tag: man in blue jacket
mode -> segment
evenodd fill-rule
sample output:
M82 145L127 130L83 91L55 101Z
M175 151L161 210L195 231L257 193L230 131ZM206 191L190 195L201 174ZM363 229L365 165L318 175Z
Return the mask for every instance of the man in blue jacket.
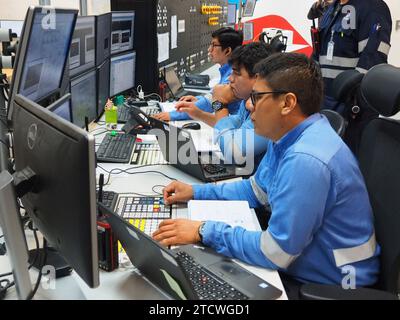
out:
M208 184L191 186L180 182L173 182L164 189L164 198L166 203L184 202L193 199L246 200L252 208L270 205L272 213L267 230L262 232L248 231L240 227L232 227L224 223L214 221L166 220L152 236L165 245L170 245L201 242L221 253L253 264L276 270L301 283L311 282L327 284L341 284L344 276L341 272L353 268L356 286L373 285L377 280L380 248L375 239L372 212L365 184L356 160L349 149L331 127L327 119L319 113L323 92L322 78L318 66L304 55L289 53L273 55L257 65L256 70L258 77L251 96L255 108L251 116L257 133L270 139L267 152L254 176L247 180L219 185Z
M231 55L234 49L242 45L243 39L242 33L229 27L224 27L217 30L212 33L212 39L208 51L210 57L213 63L221 65L219 69L220 75L219 85L228 84L229 80L228 79L232 72L231 66L228 62ZM207 95L203 96L186 96L181 98L180 101L193 102L199 108L207 112L213 112L211 104L211 95ZM180 113L176 111L170 112L163 112L153 116L159 120L168 121L188 120L192 118L187 113ZM239 102L232 102L229 106L229 112L232 114L236 114L239 107Z
M274 53L272 48L266 44L261 42L255 42L236 48L230 59L233 71L229 78L230 84L229 91L224 88L216 88L213 97L216 100L212 103L215 113L215 115L201 110L192 103L186 102L177 103L177 111L188 113L193 119L200 120L215 128L215 139L224 154L225 159L233 160L234 163L245 163L251 165L253 159L256 168L267 149L268 139L256 134L250 116L252 105L249 99L253 86L256 80L256 75L253 69L258 62ZM236 115L229 115L227 111L227 107L232 100L240 99L240 107Z

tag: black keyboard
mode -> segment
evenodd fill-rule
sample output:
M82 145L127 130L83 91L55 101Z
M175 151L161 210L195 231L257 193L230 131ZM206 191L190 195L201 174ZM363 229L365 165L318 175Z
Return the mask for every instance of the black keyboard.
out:
M187 274L198 297L202 300L246 300L250 298L233 287L231 285L214 274L209 270L200 265L188 254L186 252L178 251L177 254L177 259Z
M116 193L112 191L103 191L102 201L101 202L107 207L111 210L114 210L116 206L118 198L118 193ZM96 194L98 198L98 191Z
M136 136L127 134L119 134L113 135L107 134L104 138L99 147L97 151L97 161L102 162L129 163L131 158L135 143Z
M212 174L225 173L226 171L226 167L222 165L214 164L206 164L202 166L207 173Z

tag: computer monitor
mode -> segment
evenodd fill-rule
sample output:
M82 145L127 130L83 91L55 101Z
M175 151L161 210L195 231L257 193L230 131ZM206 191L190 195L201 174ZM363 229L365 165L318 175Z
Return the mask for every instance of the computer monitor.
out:
M61 85L64 70L67 62L69 49L78 11L66 9L53 9L49 12L47 8L31 6L28 10L26 15L17 53L11 86L10 97L8 107L8 120L12 119L13 100L15 95L19 93L33 101L41 103L41 100L57 93Z
M111 41L111 13L105 13L107 14L100 15L96 17L96 66L100 66L110 55Z
M97 116L98 118L103 114L104 108L110 96L110 60L108 59L104 61L104 62L101 66L97 68Z
M110 72L110 96L114 96L132 88L135 86L135 80L136 58L136 52L131 52L111 57Z
M72 122L71 98L71 94L68 93L58 100L49 106L47 109L67 121Z
M236 24L237 8L236 4L235 3L233 4L228 4L227 15L227 23L228 25L232 25Z
M111 37L111 54L119 53L125 51L132 50L134 47L134 26L135 14L134 10L129 12L112 12Z
M256 0L247 0L244 7L242 16L245 17L252 17L254 13L256 4Z
M95 16L79 16L77 20L71 43L69 58L69 73L71 77L84 72L94 67L96 58L95 53L96 44L95 31Z
M243 24L243 41L252 41L254 36L254 26L253 22L246 22L244 23Z
M71 79L71 94L72 122L76 125L81 128L85 128L85 117L87 117L89 122L95 120L97 116L97 111L96 76L96 70L92 70L87 73Z
M83 280L91 287L99 286L96 209L95 142L93 136L26 98L21 95L16 95L14 102L13 122L18 124L15 128L14 133L15 167L17 172L29 167L35 174L37 179L31 190L22 197L21 201L30 218L52 247L56 249Z

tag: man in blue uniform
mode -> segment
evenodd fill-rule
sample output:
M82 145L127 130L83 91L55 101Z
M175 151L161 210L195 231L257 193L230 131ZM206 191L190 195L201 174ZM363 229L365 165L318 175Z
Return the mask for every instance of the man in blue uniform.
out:
M212 33L212 39L208 49L209 55L213 63L221 65L219 70L220 75L219 85L230 83L228 79L232 72L232 68L228 62L231 55L234 49L242 45L243 40L243 36L241 32L228 27L224 27L217 30ZM213 112L211 104L211 95L207 95L203 96L186 96L181 98L180 101L193 102L199 108L207 112ZM174 121L191 119L189 115L185 113L180 113L176 111L171 112L163 112L154 116L157 119L165 121ZM239 108L239 102L233 102L228 106L230 114L236 114Z
M250 112L252 108L252 104L248 101L254 84L256 80L256 75L253 70L256 64L273 53L271 47L264 43L260 42L255 42L237 48L232 54L230 61L233 71L229 78L230 83L230 87L228 91L224 88L215 90L213 106L215 114L211 114L201 110L192 103L184 102L177 104L177 111L188 113L193 119L200 120L215 128L215 139L224 154L225 159L233 159L233 162L238 163L254 160L256 167L267 149L268 140L254 133L254 127L250 117ZM229 103L236 99L240 99L240 106L237 114L228 116L227 107Z
M219 185L208 184L191 186L180 182L173 182L164 189L164 198L166 203L184 202L193 199L246 200L252 208L271 205L272 213L267 230L262 232L248 231L240 227L231 227L224 223L214 221L166 220L152 236L165 245L201 242L223 254L257 265L276 270L296 281L329 284L341 284L343 277L342 268L354 268L356 286L374 285L378 277L380 248L375 241L372 212L365 184L356 160L349 149L331 127L328 121L319 112L323 94L321 73L318 66L304 55L291 53L273 55L255 66L258 76L252 95L254 110L251 116L257 133L270 139L267 152L254 176L247 180Z
M344 104L340 104L334 99L331 91L332 81L343 71L355 69L362 73L364 73L376 64L387 63L388 54L390 49L390 39L392 27L392 21L390 11L385 2L381 0L336 0L326 9L320 21L320 52L314 52L314 59L320 63L325 86L325 96L322 108L334 110L345 116L350 121L345 140L356 154L360 137L363 128L369 121L378 116L378 114L361 105L362 111L356 115L351 114L351 110L344 110Z

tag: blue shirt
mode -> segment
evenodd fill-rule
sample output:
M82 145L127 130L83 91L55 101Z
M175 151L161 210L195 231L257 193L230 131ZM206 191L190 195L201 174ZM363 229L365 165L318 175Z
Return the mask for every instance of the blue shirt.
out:
M250 179L228 184L216 185L194 185L194 199L247 200L252 208L270 204L272 211L268 229L263 232L255 232L247 231L240 227L233 228L223 223L209 221L204 225L203 242L223 254L241 259L246 262L273 269L278 269L303 282L312 282L330 284L341 284L344 277L342 268L349 266L355 270L355 281L357 286L371 285L376 282L379 268L378 256L380 249L375 240L372 213L366 188L356 160L349 149L331 127L327 119L319 114L311 116L289 132L276 143L269 142L268 151L254 176Z
M209 113L213 113L213 109L211 103L211 101L204 96L198 96L195 98L199 99L194 103L198 108ZM229 84L229 79L228 79L232 72L231 65L228 63L223 65L219 68L220 76L220 80L218 84ZM170 121L188 120L192 118L188 115L189 114L176 111L172 111L170 114ZM236 101L228 105L228 109L230 114L236 114L240 106L240 101Z
M269 140L264 137L257 135L254 130L254 125L250 117L250 112L246 109L244 100L241 100L239 110L237 114L226 117L217 122L214 128L215 130L215 136L221 150L224 154L226 158L230 158L232 153L232 157L236 153L233 149L233 144L237 147L237 151L242 156L247 158L251 155L253 155L256 167L267 150Z

